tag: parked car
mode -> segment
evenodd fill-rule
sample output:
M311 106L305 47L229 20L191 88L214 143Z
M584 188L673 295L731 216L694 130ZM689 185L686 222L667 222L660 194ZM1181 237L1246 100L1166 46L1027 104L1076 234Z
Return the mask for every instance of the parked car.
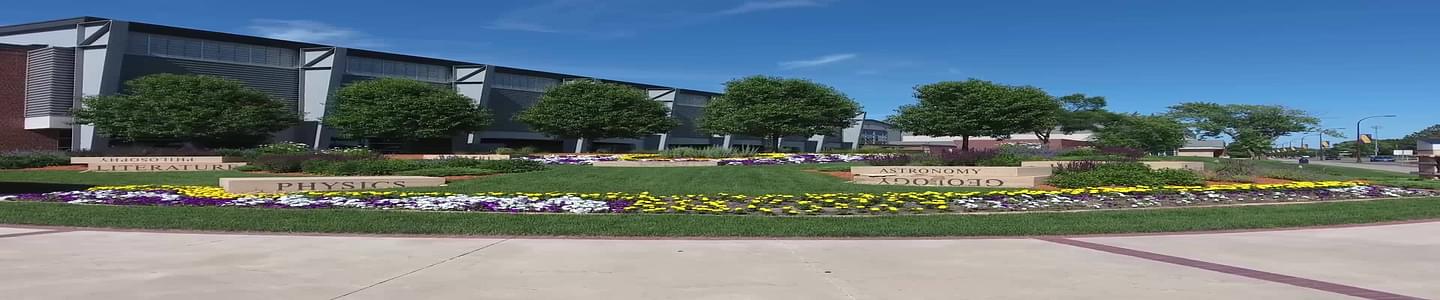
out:
M1370 159L1371 162L1395 162L1396 158L1392 156L1371 156Z

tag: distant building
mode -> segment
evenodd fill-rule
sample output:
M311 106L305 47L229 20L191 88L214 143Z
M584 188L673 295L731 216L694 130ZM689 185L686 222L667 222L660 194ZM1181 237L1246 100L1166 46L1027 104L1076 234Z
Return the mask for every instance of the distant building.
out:
M1226 145L1225 141L1215 140L1187 140L1183 146L1176 150L1176 156L1201 157L1221 157L1225 155Z
M1415 156L1440 156L1440 137L1433 138L1426 138L1418 139L1415 152L1414 151Z
M857 121L857 125L843 130L842 135L847 146L854 147L862 147L868 145L889 145L901 141L902 137L902 133L890 123L872 119L862 119Z
M448 138L409 143L428 152L483 151L501 147L536 147L543 151L573 150L577 139L560 139L539 133L512 117L537 102L545 90L570 80L595 78L583 76L446 59L376 51L96 17L79 17L0 27L0 150L29 149L74 150L98 150L126 144L110 140L91 125L74 124L72 112L83 97L120 93L124 82L147 75L165 73L217 76L238 81L283 102L304 118L302 124L272 134L272 141L301 142L320 149L356 143L334 129L320 124L326 113L333 110L330 100L338 89L353 82L378 78L404 78L448 87L488 108L494 115L494 124L482 130ZM705 108L719 93L649 84L598 79L645 90L651 100L663 103L682 124L669 132L642 137L588 141L596 151L624 151L713 146L749 147L762 145L761 138L741 136L716 136L699 131L697 121ZM779 146L797 151L811 151L854 146L838 135L782 138ZM887 134L857 129L874 141L897 139ZM870 120L856 126L883 127L883 122Z

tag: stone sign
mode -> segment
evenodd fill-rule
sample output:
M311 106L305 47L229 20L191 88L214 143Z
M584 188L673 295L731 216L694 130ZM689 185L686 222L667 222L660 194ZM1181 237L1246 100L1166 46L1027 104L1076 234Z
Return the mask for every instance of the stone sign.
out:
M927 176L1006 176L1051 176L1051 170L1047 167L981 167L959 166L858 166L851 168L851 173L858 175Z
M71 164L121 164L144 163L219 163L223 162L223 157L219 156L155 156L151 157L74 157L70 158Z
M271 193L286 192L358 190L415 187L443 186L446 179L439 177L407 176L356 176L352 177L265 177L243 178L219 178L219 185L226 191L232 193Z
M448 159L459 158L483 160L506 160L510 159L510 155L486 154L473 155L469 154L448 154L444 155L423 155L421 159Z
M859 184L958 187L994 187L998 188L1033 187L1044 183L1051 174L1051 167L978 167L956 166L867 166L865 167L852 167L853 182Z
M246 163L196 162L198 163L92 163L87 165L87 171L94 172L171 172L194 171L221 171L234 169L236 167L246 165Z
M719 166L719 161L597 161L592 164L598 167L696 167Z
M956 177L938 176L888 176L882 175L876 176L856 175L853 182L859 184L888 185L960 187L982 187L1005 188L1032 188L1038 185L1044 184L1048 176L999 176L995 177L975 176Z

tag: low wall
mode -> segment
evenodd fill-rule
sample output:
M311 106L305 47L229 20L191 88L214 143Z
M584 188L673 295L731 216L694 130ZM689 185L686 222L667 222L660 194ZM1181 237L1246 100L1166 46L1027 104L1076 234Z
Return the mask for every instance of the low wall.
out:
M1197 171L1205 171L1205 166L1203 162L1179 161L1138 161L1145 164L1151 168L1156 169L1183 169ZM1064 165L1073 161L1025 161L1020 165L1030 167L1043 167L1052 168L1058 165Z
M173 172L196 171L218 171L231 170L237 167L247 165L245 163L196 162L198 163L92 163L87 165L86 171L93 172Z
M242 178L219 178L219 185L226 191L232 193L270 193L287 192L320 191L361 190L394 188L440 186L445 184L445 179L440 177L406 176L354 176L350 177L264 177Z
M595 161L592 166L603 167L710 167L719 165L719 161Z
M115 164L138 163L219 163L223 162L223 157L219 156L151 156L147 157L70 157L71 164L93 164L110 163Z
M1051 168L1030 166L1012 167L929 166L864 166L851 168L854 184L924 186L1020 188L1032 188L1045 183L1051 173Z

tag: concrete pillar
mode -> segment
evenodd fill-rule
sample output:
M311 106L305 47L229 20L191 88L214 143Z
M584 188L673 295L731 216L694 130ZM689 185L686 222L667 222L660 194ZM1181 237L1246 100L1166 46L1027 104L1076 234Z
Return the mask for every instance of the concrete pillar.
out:
M301 49L301 64L300 68L301 78L300 110L302 114L302 126L314 128L314 131L300 130L312 136L304 137L301 141L310 143L313 149L329 149L329 140L333 134L333 130L327 131L320 122L329 109L329 101L342 80L345 66L346 48L328 47L324 48L309 48Z
M466 66L455 66L452 73L453 79L453 85L457 93L470 98L476 105L483 106L489 106L488 101L489 85L485 84L491 73L489 66L483 65L470 65ZM480 136L480 132L467 132L463 139L458 141L452 145L452 150L468 150L473 151L479 149Z

